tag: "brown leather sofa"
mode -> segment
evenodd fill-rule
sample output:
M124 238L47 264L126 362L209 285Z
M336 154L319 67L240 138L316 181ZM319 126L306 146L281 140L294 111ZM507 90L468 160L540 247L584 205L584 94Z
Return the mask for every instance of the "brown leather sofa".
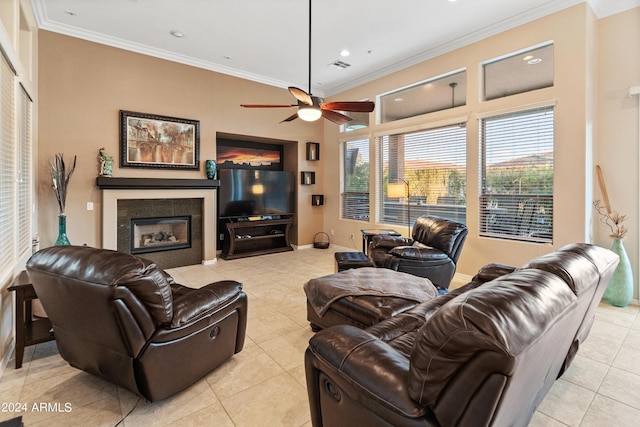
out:
M573 244L534 260L521 268L493 265L486 266L465 286L425 302L408 311L364 330L348 325L333 326L317 333L311 340L305 355L305 366L313 427L362 425L373 426L526 426L553 383L569 364L592 324L595 309L618 262L618 256L606 249L584 244Z
M399 271L430 279L436 286L442 289L447 289L455 273L456 265L461 253L468 231L466 225L447 219L425 215L417 218L412 230L412 239L404 238L398 236L378 235L372 237L368 253L376 266L388 268Z
M151 401L161 400L190 386L243 348L246 327L247 299L240 283L233 281L221 281L195 289L176 284L173 278L150 261L127 254L108 250L74 246L61 246L43 249L32 256L27 265L27 272L47 314L51 321L60 354L70 365L113 382Z

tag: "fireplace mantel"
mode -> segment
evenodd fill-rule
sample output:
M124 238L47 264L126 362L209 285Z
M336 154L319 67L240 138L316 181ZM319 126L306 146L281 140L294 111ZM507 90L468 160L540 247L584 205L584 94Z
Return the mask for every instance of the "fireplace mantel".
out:
M142 190L155 189L216 189L221 185L219 180L200 179L148 178L131 178L109 177L96 177L96 184L101 190L122 189L138 189Z

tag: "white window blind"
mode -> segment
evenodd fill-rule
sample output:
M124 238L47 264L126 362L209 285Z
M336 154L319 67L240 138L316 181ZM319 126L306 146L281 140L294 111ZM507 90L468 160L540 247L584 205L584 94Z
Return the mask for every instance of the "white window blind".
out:
M370 159L369 152L369 139L365 138L341 143L341 202L341 218L368 221L370 213L369 174Z
M553 220L554 115L553 106L545 108L487 118L480 120L481 162L480 236L530 241L541 243L552 242Z
M18 177L18 252L20 256L31 249L31 238L32 234L31 230L32 218L30 206L32 201L32 167L31 169L32 147L31 117L32 111L32 101L24 89L22 87L19 94L19 129L18 142L19 146Z
M14 73L4 56L0 55L0 121L1 125L0 138L0 228L2 232L2 245L0 245L0 277L4 277L13 267L16 261L16 235L15 230L16 202L16 182L15 151L16 145L14 128L15 116Z
M381 136L377 137L379 157L378 172L378 187L379 215L378 222L389 224L412 225L417 217L427 214L447 218L466 223L466 129L463 123L450 126L399 134ZM388 198L387 183L402 182L408 183L410 198Z

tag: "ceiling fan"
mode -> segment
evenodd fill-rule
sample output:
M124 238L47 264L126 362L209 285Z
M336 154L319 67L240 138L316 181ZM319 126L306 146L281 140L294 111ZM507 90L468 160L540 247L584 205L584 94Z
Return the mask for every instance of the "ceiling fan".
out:
M350 121L353 119L339 111L350 112L357 112L368 113L373 111L375 106L374 102L368 101L351 101L323 102L322 98L311 95L311 4L311 0L309 0L309 53L308 64L309 88L308 93L296 87L288 87L289 92L296 98L298 104L286 104L282 105L274 104L241 104L241 107L248 108L283 108L298 107L298 111L280 122L289 122L299 118L306 121L314 121L322 117L340 125Z

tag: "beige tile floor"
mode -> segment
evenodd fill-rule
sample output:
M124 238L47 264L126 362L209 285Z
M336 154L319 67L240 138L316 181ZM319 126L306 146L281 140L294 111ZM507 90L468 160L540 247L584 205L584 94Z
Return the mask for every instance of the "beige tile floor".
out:
M198 288L215 280L232 279L242 282L249 297L247 338L244 350L187 390L161 402L149 403L110 383L70 367L59 356L54 341L27 348L24 366L17 371L11 359L0 381L0 422L18 414L3 411L12 403L27 404L27 411L21 414L26 426L113 426L135 406L120 426L192 426L287 427L310 426L304 375L303 354L312 333L306 321L305 300L302 286L308 279L332 273L334 268L333 249L310 249L231 261L220 261L214 265L176 268L169 271L179 283ZM556 383L535 414L530 426L640 426L640 307L615 308L603 303L599 308L596 321L589 338L579 352L569 371ZM34 411L33 403L55 404L47 410Z

